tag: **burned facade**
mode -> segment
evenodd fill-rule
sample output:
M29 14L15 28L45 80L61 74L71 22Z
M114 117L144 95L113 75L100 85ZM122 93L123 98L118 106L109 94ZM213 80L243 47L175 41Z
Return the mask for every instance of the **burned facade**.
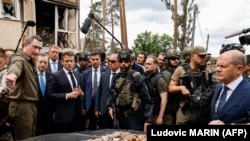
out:
M36 34L42 37L44 42L44 46L43 51L46 52L51 44L55 44L59 46L62 50L66 48L70 48L76 51L81 50L80 43L79 20L80 11L79 7L80 3L80 0L19 0L0 0L0 11L1 9L0 18L0 32L5 34L7 36L1 36L0 41L0 46L6 49L10 49L15 50L18 40L19 39L27 21L34 21L37 25L34 27L28 27L21 41L31 34ZM19 47L21 47L21 43Z

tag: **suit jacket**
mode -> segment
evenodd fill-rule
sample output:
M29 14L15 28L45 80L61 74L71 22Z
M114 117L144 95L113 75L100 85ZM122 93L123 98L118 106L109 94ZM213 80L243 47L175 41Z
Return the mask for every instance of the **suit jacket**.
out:
M58 66L58 71L62 69L63 67L61 60L58 60L58 64L57 68ZM50 63L50 59L48 62L48 66L47 71L52 72L51 66Z
M55 105L55 122L59 122L63 123L67 122L71 122L75 115L80 117L82 116L81 111L81 103L80 98L74 99L66 99L66 93L68 93L72 92L72 90L70 82L68 79L66 74L63 69L62 69L57 72L53 73L53 75L50 80L48 90L49 88L49 96L54 99ZM79 86L80 84L81 86L81 77L79 73L77 72L73 72Z
M218 99L223 85L221 83L216 85L213 96L211 106L211 116L212 120L216 120L218 119L224 122L225 123L233 122L236 120L244 118L246 118L249 122L250 118L250 93L249 95L250 89L250 83L244 78L236 88L225 104L222 110L220 111L223 111L216 116L215 109L216 102Z
M42 127L47 127L52 126L53 119L54 105L53 101L50 97L49 99L48 90L48 86L50 78L51 76L52 78L52 73L48 71L45 71L45 78L46 76L45 82L46 86L45 90L45 94L43 97L41 90L39 82L39 78L38 79L37 77L38 83L37 82L38 88L38 93L40 98L38 102L37 103L37 127L38 125L37 129L45 129ZM43 131L45 134L46 132L50 133L50 131ZM50 129L46 129L47 130L52 130ZM38 73L38 78L39 76L39 74Z
M103 115L106 113L108 105L107 101L109 96L110 86L110 77L112 74L111 75L111 70L110 70L103 72L101 75L99 84L96 96L95 107L95 111L100 111L102 116Z
M82 85L81 89L82 88L84 92L84 102L82 102L82 108L86 110L87 111L88 111L91 105L92 99L92 67L90 68L86 69L88 70L83 71L82 76ZM100 67L100 73L107 71L107 69L102 67Z

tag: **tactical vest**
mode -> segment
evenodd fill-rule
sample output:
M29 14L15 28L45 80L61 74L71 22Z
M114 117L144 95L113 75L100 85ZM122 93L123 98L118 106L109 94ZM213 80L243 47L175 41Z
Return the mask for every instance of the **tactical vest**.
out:
M153 98L154 104L155 105L154 108L153 114L155 115L159 114L160 108L161 98L159 93L157 89L157 83L160 78L162 78L164 77L160 74L162 73L154 73L153 75L146 79L146 82L150 96Z
M142 76L139 74L141 73L133 71L131 77L130 75L127 79L122 77L118 77L115 84L116 98L115 103L118 109L121 111L131 110L136 111L140 109L142 105L142 102L138 92L139 88L137 87L141 84L137 84L136 79ZM120 92L119 90L120 88Z

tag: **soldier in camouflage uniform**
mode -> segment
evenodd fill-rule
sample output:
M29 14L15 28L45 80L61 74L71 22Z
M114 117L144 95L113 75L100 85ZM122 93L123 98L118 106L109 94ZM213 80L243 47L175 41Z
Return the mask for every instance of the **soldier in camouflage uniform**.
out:
M166 60L165 60L167 65L166 65L164 69L161 70L161 73L164 77L167 83L168 86L171 80L171 77L176 68L179 66L180 62L180 57L181 55L180 51L179 51L175 49L171 49L166 52ZM166 108L165 116L166 124L169 125L174 125L175 123L177 107L176 104L178 104L179 100L179 96L178 95L174 95L168 92L168 102Z
M123 129L146 131L147 125L151 123L152 119L153 109L153 101L148 93L146 84L142 75L138 72L131 69L132 64L131 64L133 57L128 49L123 49L118 53L118 57L120 64L120 73L118 73L112 84L111 89L114 93L112 94L113 98L109 105L109 113L112 118L116 116L118 120L120 128ZM117 112L113 113L113 111L114 110Z

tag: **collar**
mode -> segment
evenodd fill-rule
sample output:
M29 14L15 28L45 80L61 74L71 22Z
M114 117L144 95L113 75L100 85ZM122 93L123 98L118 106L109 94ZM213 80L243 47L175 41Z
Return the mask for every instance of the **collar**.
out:
M50 59L49 60L50 63L56 62L54 63L58 63L58 60L54 61Z
M233 90L233 92L243 79L243 76L242 75L236 79L228 84L229 85L225 85L229 88L231 89L229 90ZM224 86L224 85L223 84L223 86Z
M99 71L100 71L100 66L97 68L92 67L92 71L96 70Z

